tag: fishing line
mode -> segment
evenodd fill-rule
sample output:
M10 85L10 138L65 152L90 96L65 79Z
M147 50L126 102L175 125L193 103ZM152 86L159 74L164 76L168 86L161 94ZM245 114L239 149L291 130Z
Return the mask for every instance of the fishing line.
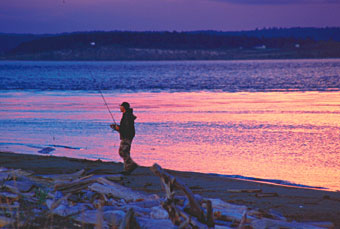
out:
M107 110L108 110L115 125L117 125L117 124L111 111L110 110L105 98L100 88L98 88L98 90L103 100L105 105L106 105ZM90 74L94 81L96 81L93 75L91 70L89 70Z

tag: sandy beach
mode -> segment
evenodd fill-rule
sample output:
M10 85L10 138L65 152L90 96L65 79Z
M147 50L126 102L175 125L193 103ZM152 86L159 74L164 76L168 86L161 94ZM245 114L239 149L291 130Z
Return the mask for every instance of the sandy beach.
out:
M340 192L334 192L276 185L228 178L209 174L166 170L172 175L180 179L191 189L194 194L198 194L206 198L218 198L233 204L244 205L253 209L267 210L271 209L282 214L289 220L295 220L299 222L318 221L324 221L333 222L336 228L340 228L340 213L339 209L340 199ZM73 173L81 169L102 171L115 173L121 171L123 167L122 163L95 161L62 157L33 155L19 154L7 152L0 152L0 167L17 169L21 169L34 172L36 174L54 174ZM153 174L148 167L141 166L132 174L123 178L125 186L137 191L164 196L164 192L161 187L160 179ZM260 189L263 194L269 193L268 197L262 197L254 193L233 193L229 189Z

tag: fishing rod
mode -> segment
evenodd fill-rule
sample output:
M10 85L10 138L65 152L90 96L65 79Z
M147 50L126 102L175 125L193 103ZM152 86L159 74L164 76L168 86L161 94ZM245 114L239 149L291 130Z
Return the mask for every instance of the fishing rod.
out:
M115 125L117 125L112 113L110 110L108 105L105 99L105 98L102 93L100 89L99 90L99 91L104 102L107 108L107 109L109 112Z
M107 110L108 110L115 125L117 125L117 124L111 111L109 108L109 107L103 94L100 88L98 88L98 92L99 91L101 96L103 100L105 105L106 105ZM94 81L95 81L95 79L92 73L93 72L89 70L90 74Z

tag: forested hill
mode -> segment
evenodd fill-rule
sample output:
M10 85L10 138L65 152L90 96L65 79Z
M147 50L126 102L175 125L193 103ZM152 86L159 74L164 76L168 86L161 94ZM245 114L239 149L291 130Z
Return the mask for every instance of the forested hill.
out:
M288 38L305 39L309 38L318 41L327 41L329 40L340 41L340 28L333 27L319 28L304 28L296 27L294 28L278 28L258 29L250 31L227 32L215 31L203 31L212 34L228 35L237 36L245 36L263 38ZM203 32L201 31L195 31L198 32Z
M124 32L120 31L106 32L84 32L57 34L16 36L21 39L17 46L3 51L2 59L71 60L160 60L193 59L241 59L284 58L319 58L340 57L340 28L326 28L322 29L310 28L294 28L290 29L267 29L250 31L238 32L200 31L188 32ZM5 36L7 34L0 34L0 39ZM12 39L12 43L15 44L15 39ZM25 36L28 40L24 40Z

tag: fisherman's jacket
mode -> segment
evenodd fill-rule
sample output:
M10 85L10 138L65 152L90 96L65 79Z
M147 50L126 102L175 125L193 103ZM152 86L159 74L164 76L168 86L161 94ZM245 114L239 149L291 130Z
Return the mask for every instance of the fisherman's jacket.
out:
M128 139L132 140L134 138L135 134L135 130L134 121L137 117L133 114L133 109L129 109L124 113L123 114L122 119L121 119L119 128L120 138L121 139Z

